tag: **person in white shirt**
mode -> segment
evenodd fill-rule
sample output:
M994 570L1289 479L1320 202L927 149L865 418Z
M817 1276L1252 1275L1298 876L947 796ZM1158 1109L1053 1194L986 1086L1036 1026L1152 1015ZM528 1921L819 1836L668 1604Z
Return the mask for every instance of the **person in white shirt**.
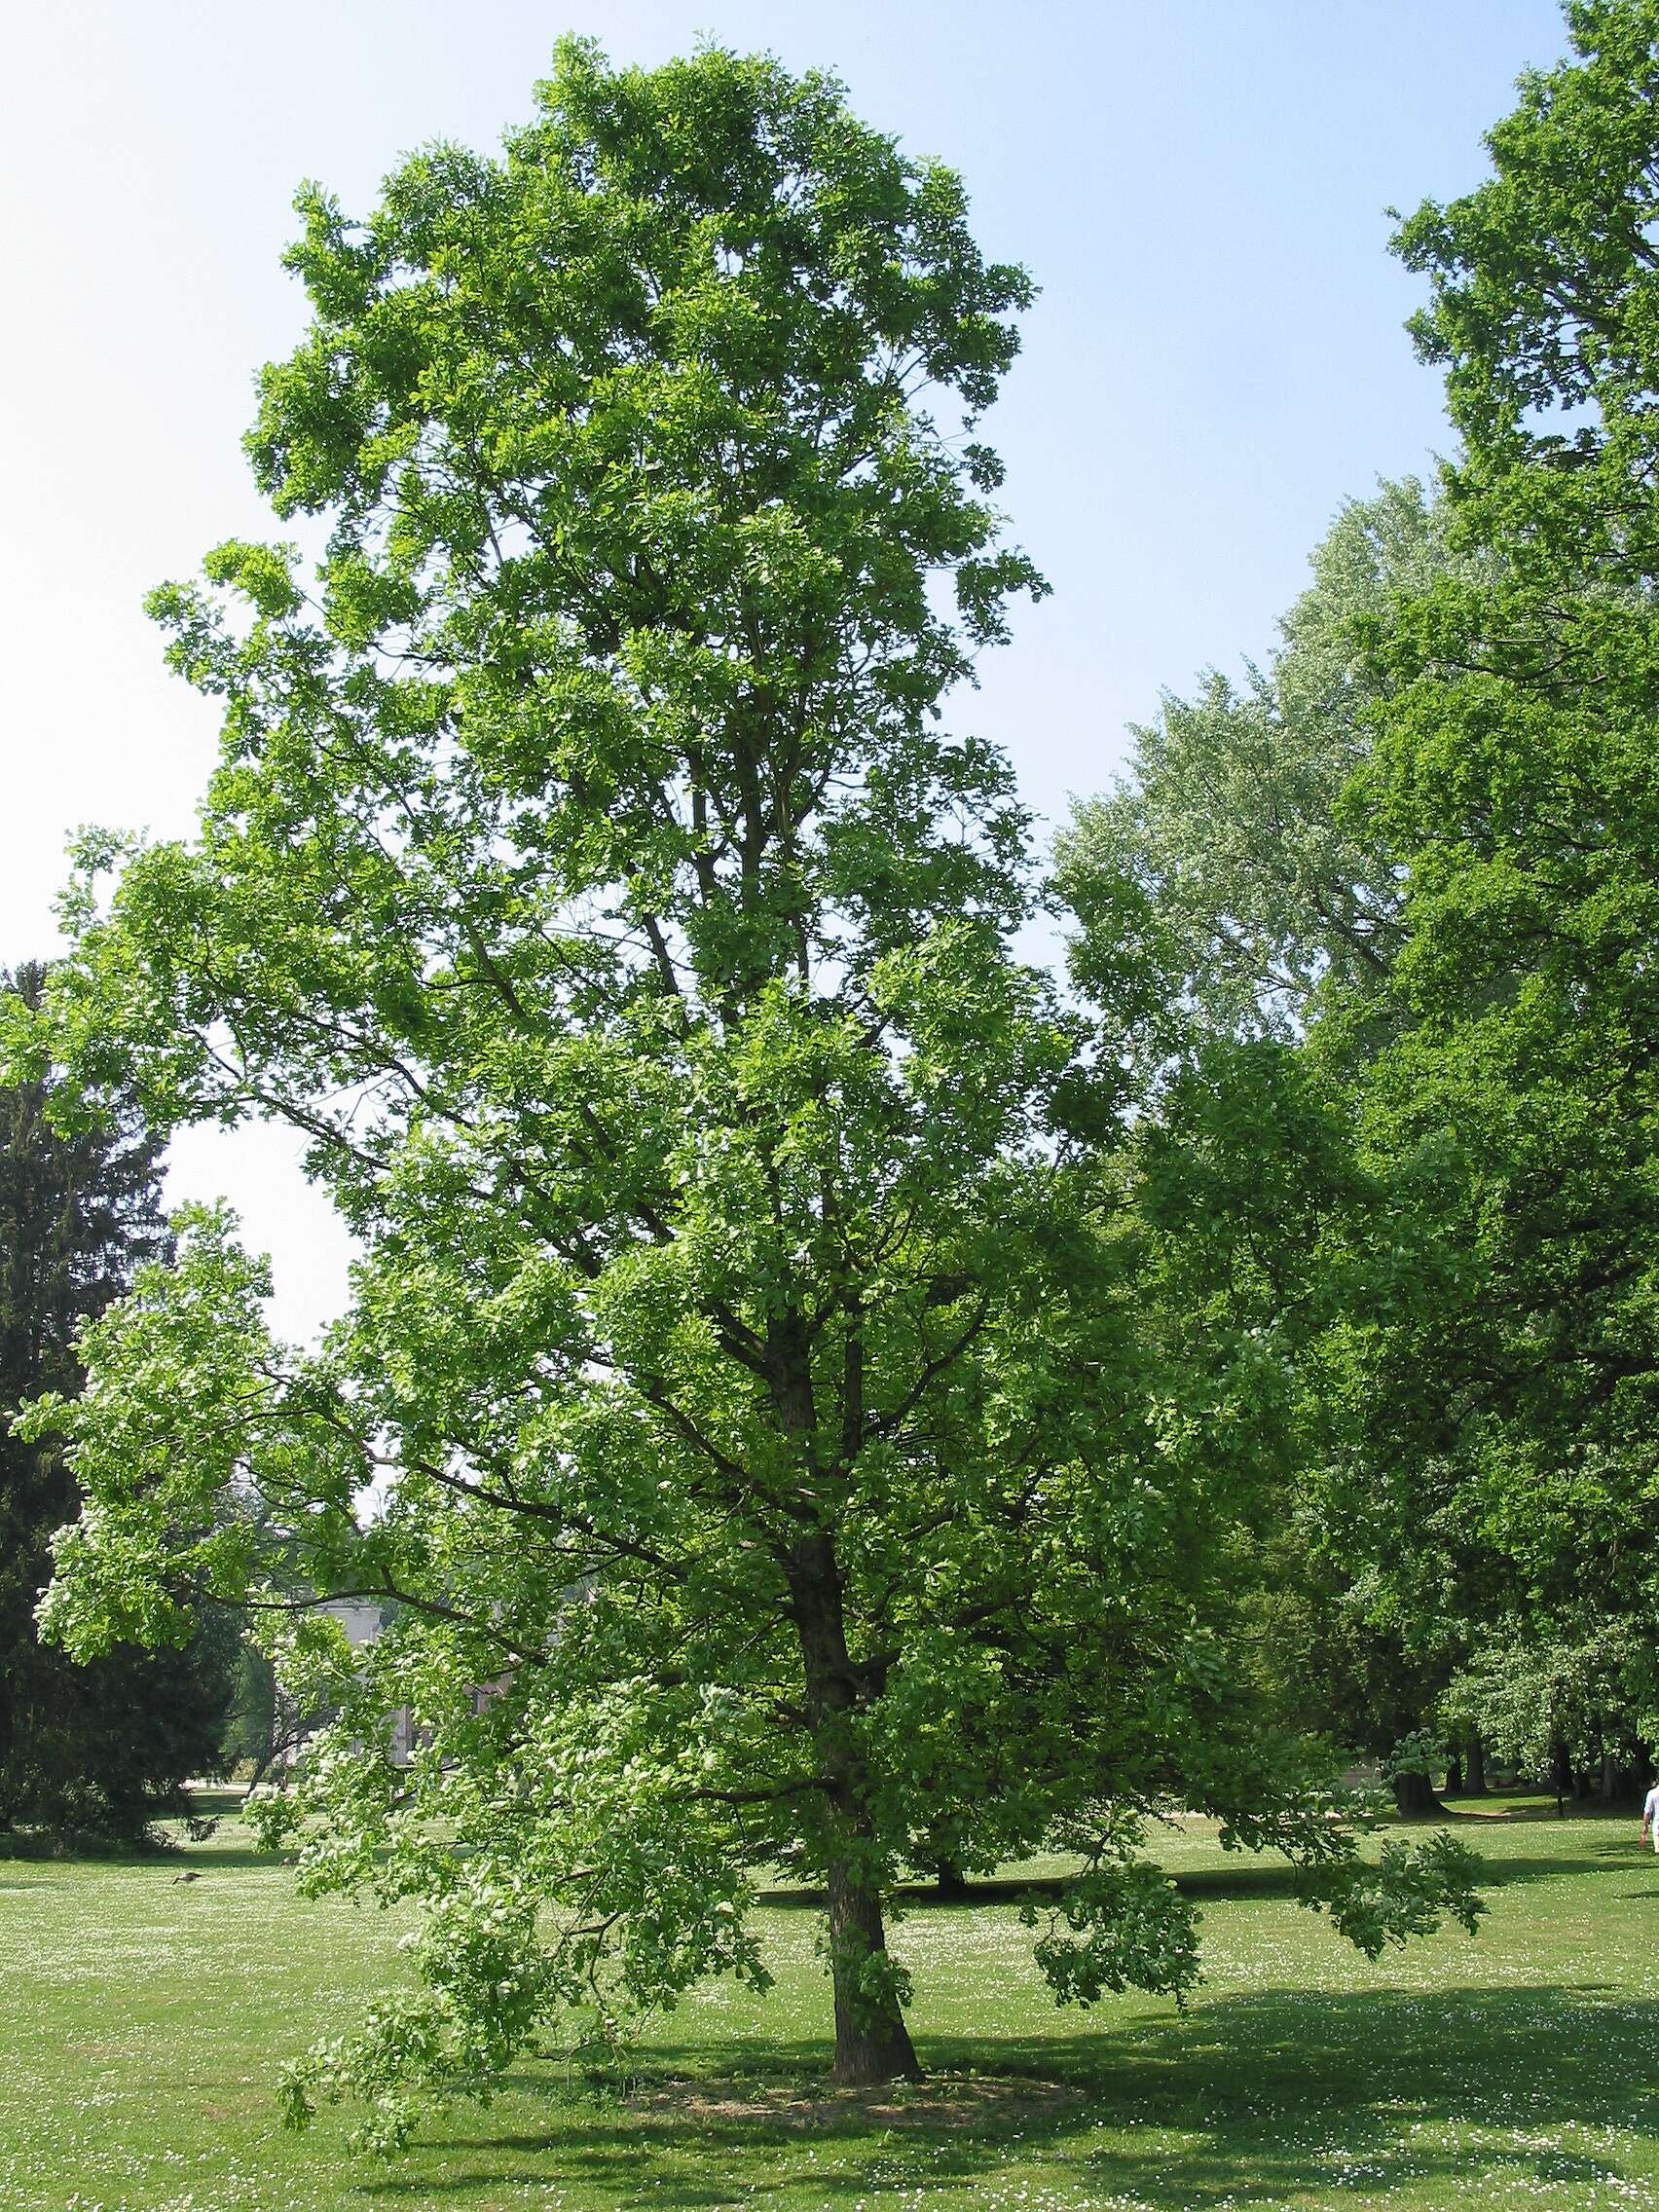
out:
M1642 1845L1646 1845L1651 1834L1653 1850L1659 1854L1659 1783L1647 1792L1642 1809L1641 1838Z

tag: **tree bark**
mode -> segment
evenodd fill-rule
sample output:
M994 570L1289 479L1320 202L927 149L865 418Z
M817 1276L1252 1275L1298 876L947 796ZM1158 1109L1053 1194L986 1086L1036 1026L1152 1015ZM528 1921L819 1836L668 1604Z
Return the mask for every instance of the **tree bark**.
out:
M960 1868L949 1861L940 1861L936 1867L936 1895L940 1901L953 1903L965 1902L970 1895L968 1883Z
M808 1717L816 1743L830 1823L827 1876L835 2036L834 2079L845 2085L867 2086L898 2079L920 2081L922 2074L895 1990L885 1972L886 1941L880 1896L870 1868L873 1826L868 1810L868 1780L849 1722L860 1696L860 1678L847 1648L841 1576L830 1534L820 1530L802 1537L792 1550L789 1578L802 1659Z
M1432 1788L1430 1778L1425 1774L1403 1773L1395 1775L1393 1785L1397 1809L1404 1816L1427 1815L1441 1810L1440 1800Z
M886 1959L885 1932L879 1898L860 1879L851 1855L831 1863L829 1875L829 1911L835 2033L834 2080L843 2085L866 2086L900 2079L921 2081L922 2073L898 2000L887 1990L872 1992L861 1985L868 1961Z
M1464 1751L1465 1793L1471 1795L1483 1795L1487 1793L1484 1747L1481 1737L1476 1733L1472 1733L1465 1739Z
M1552 1734L1550 1749L1550 1777L1556 1799L1556 1813L1558 1818L1565 1818L1566 1798L1573 1788L1573 1770L1569 1751L1564 1740L1557 1734Z

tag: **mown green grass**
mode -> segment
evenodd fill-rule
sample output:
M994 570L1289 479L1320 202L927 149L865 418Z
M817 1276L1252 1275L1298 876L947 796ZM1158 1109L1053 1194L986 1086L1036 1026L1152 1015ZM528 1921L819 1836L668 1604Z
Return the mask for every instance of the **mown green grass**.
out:
M1491 1860L1492 1910L1480 1937L1442 1936L1372 1969L1292 1902L1274 1867L1223 1856L1204 1831L1170 1837L1165 1857L1205 1906L1205 1982L1184 2017L1164 2003L1124 1998L1087 2016L1056 2011L1044 1995L1011 1903L915 1907L894 1937L916 1978L913 2031L933 2081L915 2093L854 2100L826 2087L828 1990L813 1951L813 1912L769 1906L762 1922L779 1986L762 2005L724 1988L702 1993L649 2037L635 2080L601 2095L550 2066L526 2063L491 2108L458 2107L389 2162L350 2157L340 2114L300 2141L279 2133L270 2094L276 2064L400 1973L397 1918L295 1899L287 1871L252 1856L233 1823L178 1859L134 1863L0 1862L0 2206L18 2212L408 2212L764 2206L771 2212L1049 2212L1049 2208L1523 2205L1659 2207L1659 1862L1636 1850L1634 1820L1553 1819L1517 1805L1455 1823Z

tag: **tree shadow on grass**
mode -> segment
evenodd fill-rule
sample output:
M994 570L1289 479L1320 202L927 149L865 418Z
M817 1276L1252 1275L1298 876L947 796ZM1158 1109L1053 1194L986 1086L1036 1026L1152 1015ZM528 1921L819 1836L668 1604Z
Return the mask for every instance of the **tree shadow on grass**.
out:
M1298 1873L1288 1862L1240 1853L1220 1864L1171 1869L1170 1876L1178 1892L1203 1903L1279 1899L1296 1900ZM1512 1854L1491 1857L1480 1851L1478 1839L1468 1839L1482 1864L1481 1885L1493 1887L1570 1875L1601 1874L1629 1869L1634 1850L1622 1840L1589 1841L1569 1856L1559 1851L1534 1856ZM960 1897L941 1898L931 1884L907 1884L899 1888L899 1901L907 1912L956 1913L981 1906L1054 1902L1070 1884L1066 1876L971 1878ZM773 1888L760 1892L759 1902L773 1909L822 1911L828 1902L822 1889Z
M129 1849L96 1854L57 1853L42 1862L126 1873L142 1872L159 1881L176 1881L184 1872L200 1879L217 1871L260 1870L277 1875L292 1868L292 1855L276 1855L257 1849L251 1842L204 1842L136 1851Z
M274 1875L291 1871L294 1862L293 1855L264 1851L250 1842L210 1842L191 1846L152 1863L174 1870L187 1869L204 1877L213 1871L261 1870Z
M29 1864L123 1872L147 1871L161 1878L174 1878L185 1868L201 1874L214 1868L264 1868L277 1872L293 1860L260 1850L249 1838L186 1842L173 1832L165 1832L160 1839L136 1845L129 1841L98 1842L45 1836L28 1839L23 1847L8 1850L0 1847L0 1864Z
M511 2087L547 2103L545 2129L472 2130L417 2149L396 2173L360 2172L354 2193L362 2203L465 2203L532 2171L608 2205L648 2188L678 2207L727 2205L739 2194L834 2206L881 2188L968 2195L1014 2167L1052 2165L1100 2195L1181 2212L1438 2185L1485 2199L1547 2188L1583 2194L1623 2175L1608 2151L1606 2129L1659 2141L1659 2003L1598 2002L1595 1988L1580 1984L1424 1993L1264 1991L1198 2002L1187 2015L1142 2019L1100 2031L1011 2038L919 2038L932 2080L921 2087L852 2094L828 2083L825 2046L742 2041L717 2055L658 2050L615 2095L584 2098L528 2068ZM1549 2138L1567 2126L1604 2131L1595 2156Z

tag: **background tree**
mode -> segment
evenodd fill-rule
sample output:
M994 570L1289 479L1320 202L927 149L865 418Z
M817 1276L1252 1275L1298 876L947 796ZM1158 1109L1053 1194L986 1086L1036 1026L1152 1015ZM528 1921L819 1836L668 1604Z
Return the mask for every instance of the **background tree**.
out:
M1478 578L1488 562L1449 547L1444 509L1411 480L1346 505L1310 559L1314 581L1280 623L1281 646L1266 672L1249 668L1241 690L1217 674L1194 702L1167 696L1159 723L1136 731L1130 769L1111 794L1080 804L1058 846L1058 884L1078 922L1073 973L1098 996L1122 1002L1129 969L1152 1014L1141 1058L1182 1069L1198 1054L1243 1125L1235 1142L1254 1146L1256 1247L1263 1256L1259 1321L1298 1363L1302 1455L1258 1559L1243 1645L1272 1706L1289 1723L1325 1732L1346 1753L1384 1758L1432 1718L1436 1696L1468 1647L1462 1622L1447 1609L1445 1543L1396 1528L1433 1607L1401 1604L1401 1574L1380 1575L1371 1533L1335 1509L1325 1468L1352 1463L1347 1417L1368 1411L1332 1357L1371 1316L1397 1317L1400 1299L1433 1316L1445 1284L1419 1248L1433 1234L1424 1220L1404 1231L1402 1195L1363 1149L1359 1124L1368 1062L1391 1034L1387 982L1406 935L1407 884L1382 822L1352 798L1355 776L1374 755L1378 714L1396 683L1377 647L1401 619L1400 606L1449 572ZM1317 1236L1285 1238L1260 1226L1286 1218L1286 1189L1269 1187L1295 1135L1323 1122L1318 1143L1301 1148L1294 1212L1321 1223ZM1340 1058L1305 1050L1323 1009L1344 1008L1348 1048ZM1403 1810L1427 1809L1426 1779L1401 1768L1394 1783ZM1190 1091L1177 1077L1168 1099L1178 1118Z
M184 1650L150 1655L129 1644L85 1669L38 1640L34 1611L51 1574L50 1538L77 1511L77 1489L59 1449L8 1434L10 1417L25 1397L79 1387L77 1333L130 1286L133 1269L166 1245L159 1205L161 1145L129 1108L63 1131L49 1123L49 1087L40 1081L0 1087L0 1830L37 1829L134 1843L157 1818L185 1811L184 1780L215 1771L238 1632L227 1618L198 1630ZM2 981L28 1007L39 1007L44 971L29 964Z
M1648 1748L1659 1733L1659 1693L1653 1646L1634 1643L1624 1623L1589 1616L1552 1636L1518 1635L1488 1641L1449 1685L1441 1701L1441 1726L1453 1741L1471 1733L1505 1766L1555 1788L1560 1811L1567 1794L1610 1798L1644 1786L1652 1767Z
M306 1733L297 1714L280 1692L271 1661L255 1643L242 1644L223 1742L224 1758L230 1769L255 1783L266 1779L277 1761L298 1750Z
M1399 1561L1402 1542L1478 1567L1475 1591L1449 1577L1440 1603L1562 1647L1584 1647L1588 1624L1619 1622L1635 1651L1653 1648L1652 1502L1659 1403L1654 1139L1659 1121L1659 1009L1651 952L1659 923L1658 627L1659 506L1655 502L1659 176L1659 10L1623 1L1568 9L1575 59L1523 80L1519 107L1491 133L1494 177L1448 208L1429 202L1401 228L1399 249L1434 287L1416 328L1424 356L1447 364L1449 403L1464 451L1445 479L1456 542L1491 564L1483 584L1446 572L1373 641L1387 688L1375 754L1352 794L1403 868L1405 941L1389 975L1390 1044L1367 1064L1363 1142L1438 1241L1436 1295L1410 1302L1356 1354L1355 1395L1371 1430L1349 1498L1375 1557ZM1356 1016L1333 1008L1325 1049L1351 1055Z
M1654 1263L1655 997L1651 952L1659 904L1655 472L1658 12L1643 4L1569 9L1576 59L1522 82L1520 106L1491 136L1494 178L1450 208L1429 203L1401 228L1400 251L1434 282L1418 340L1448 371L1449 405L1464 446L1434 509L1387 495L1388 531L1351 509L1311 597L1311 683L1286 691L1303 655L1291 623L1284 653L1244 702L1220 687L1143 737L1137 785L1080 820L1064 858L1087 916L1138 910L1151 942L1161 933L1197 1007L1226 1029L1299 1032L1334 1098L1346 1098L1356 1171L1373 1193L1348 1231L1346 1282L1313 1386L1331 1432L1305 1494L1305 1522L1372 1622L1424 1669L1425 1689L1456 1664L1479 1673L1527 1644L1583 1653L1611 1622L1637 1654L1651 1649L1656 1285Z
M1369 1948L1472 1904L1455 1855L1362 1869L1295 1748L1266 1742L1226 1662L1230 1534L1260 1510L1273 1375L1241 1330L1173 1372L1140 1320L1156 1253L1123 1153L1131 1093L1009 943L1030 907L1024 825L1005 761L940 729L940 704L1036 573L998 541L997 461L973 430L1012 357L1027 278L977 254L958 180L859 125L832 83L714 51L647 75L565 44L533 122L496 163L441 147L406 163L364 224L309 191L294 253L315 319L292 359L267 372L251 453L279 511L326 513L332 533L313 595L282 549L231 545L208 562L243 612L183 587L157 596L178 668L225 702L224 752L196 844L132 852L106 907L93 881L111 848L91 840L51 1017L17 1049L64 1052L85 1086L131 1082L160 1123L262 1110L293 1120L362 1244L350 1309L313 1359L284 1355L262 1325L263 1275L209 1215L96 1331L90 1391L32 1419L67 1428L96 1512L61 1545L53 1624L81 1652L127 1632L165 1638L199 1588L239 1599L253 1581L398 1598L395 1621L355 1663L314 1619L274 1640L289 1692L339 1712L271 1826L300 1825L307 1882L426 1899L419 1985L298 2069L289 2100L361 2089L395 2134L409 2083L485 2087L531 2036L596 2035L712 1971L766 1979L744 1915L761 1868L823 1885L841 2079L915 2071L883 1915L899 1878L941 1848L969 1874L1058 1835L1085 1864L1036 1952L1061 1999L1185 1986L1195 1969L1190 1908L1135 1850L1146 1812L1174 1795L1304 1861L1311 1894ZM374 1751L402 1705L430 1738L406 1772ZM368 1526L354 1502L387 1465L396 1477Z
M1195 699L1165 695L1158 721L1135 729L1131 766L1111 793L1080 802L1058 845L1060 887L1086 934L1081 957L1122 961L1138 929L1151 931L1158 962L1203 1019L1227 1033L1295 1037L1308 1023L1322 979L1365 1000L1377 997L1400 942L1402 883L1381 824L1343 802L1351 779L1375 748L1375 713L1391 680L1374 645L1393 621L1400 596L1419 594L1450 570L1478 580L1485 563L1448 547L1444 509L1410 478L1346 505L1309 559L1314 580L1279 624L1282 644L1265 672L1246 662L1242 685L1213 671Z
M1443 489L1453 562L1351 631L1368 645L1376 741L1338 810L1394 867L1400 938L1381 1001L1333 971L1314 1048L1357 1088L1361 1154L1387 1186L1415 1265L1382 1328L1349 1338L1347 1397L1361 1433L1323 1503L1350 1556L1379 1563L1384 1597L1426 1637L1489 1624L1498 1649L1526 1635L1579 1648L1586 1619L1621 1620L1639 1647L1650 1644L1655 1388L1653 940L1659 893L1659 783L1653 767L1659 660L1655 631L1655 217L1659 214L1658 15L1650 5L1598 2L1568 9L1574 58L1523 80L1518 108L1492 132L1493 179L1449 207L1429 202L1400 229L1399 250L1434 288L1416 329L1424 357L1443 363L1462 452Z

